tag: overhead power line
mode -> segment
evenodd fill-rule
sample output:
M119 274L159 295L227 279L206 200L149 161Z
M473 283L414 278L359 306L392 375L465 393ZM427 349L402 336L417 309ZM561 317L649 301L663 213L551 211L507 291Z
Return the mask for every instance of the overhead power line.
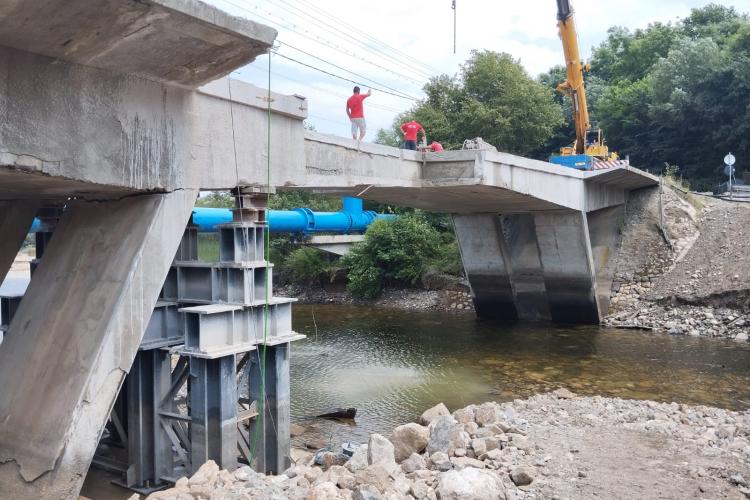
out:
M227 3L270 24L279 26L307 39L330 48L353 58L358 59L395 74L402 78L406 76L365 59L355 53L308 30L290 21L284 19L266 10L261 11L269 15L282 21L275 21L257 12L251 11L248 7L238 4L231 0L222 0ZM371 52L376 56L386 57L391 59L390 63L400 65L410 71L420 72L422 78L428 78L430 74L387 55L382 55L376 52L360 41L355 42L362 46L365 51ZM253 6L255 11L259 10L259 6ZM421 82L411 79L416 82L421 86Z
M335 16L306 0L296 0L300 3L305 4L320 14L343 26L347 27L357 35L361 35L368 39L373 43L385 49L393 52L400 57L426 69L429 74L439 74L441 71L433 67L396 48L391 46L380 40L368 34L361 29ZM280 0L286 2L286 0Z
M304 86L332 96L341 99L346 100L348 96L330 90L298 79L293 78L287 75L272 71L271 74L279 78L304 85ZM401 113L404 109L398 109L380 104L376 103L368 103L367 106L395 113ZM264 74L267 72L260 68L253 66L246 67ZM236 75L240 73L232 73Z
M301 13L296 15L304 20L316 22L324 30L338 37L345 38L369 52L379 55L395 64L400 65L409 71L415 72L420 74L424 77L429 77L434 71L428 67L422 70L419 66L424 66L420 61L386 44L363 32L361 29L348 25L353 34L348 33L341 29L341 25L346 24L343 20L338 19L316 7L315 13L312 13L292 4L286 0L268 0L270 3L275 4L290 14L295 15L287 9L277 3L280 2ZM378 45L385 47L396 54L396 57L379 48L371 46L363 42L363 38L368 38L374 41ZM339 25L335 26L316 16L316 13L325 14ZM412 63L404 62L411 59ZM387 70L392 72L390 69L382 68Z
M400 93L404 96L412 99L417 100L417 98L403 92L399 90L378 82L367 77L363 75L358 74L324 59L298 48L283 42L279 42L280 44L290 48L315 59L331 66L335 68L346 72L357 77L362 78L375 84L383 87L394 92Z
M414 97L393 92L373 86L367 85L361 82L335 74L330 72L303 62L280 53L274 50L273 53L281 57L301 65L339 79L359 85L366 86L382 93L392 95L396 97L413 101L419 101L419 99Z

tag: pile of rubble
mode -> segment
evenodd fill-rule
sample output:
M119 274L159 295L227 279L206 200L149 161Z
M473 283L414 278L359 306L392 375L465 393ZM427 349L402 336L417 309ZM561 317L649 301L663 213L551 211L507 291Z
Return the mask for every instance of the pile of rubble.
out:
M640 498L685 498L693 490L702 498L750 496L744 477L750 477L750 415L712 408L595 397L583 399L562 388L553 393L502 404L490 403L468 406L451 413L442 403L425 412L417 422L395 427L389 439L375 433L349 457L334 451L320 452L316 458L325 465L317 467L311 459L294 465L277 477L260 474L245 466L233 472L222 470L209 461L190 478L179 479L174 488L149 495L149 500L232 499L303 499L318 500L351 499L438 499L442 500L489 499L587 498L594 496L609 498L630 496L623 488L646 488L631 492ZM660 456L660 460L643 463L646 457Z

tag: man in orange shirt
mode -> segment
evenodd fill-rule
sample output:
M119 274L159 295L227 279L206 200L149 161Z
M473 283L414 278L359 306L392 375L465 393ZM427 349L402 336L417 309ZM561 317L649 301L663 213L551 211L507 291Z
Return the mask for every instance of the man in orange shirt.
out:
M364 137L366 132L366 125L363 108L363 101L372 94L370 89L366 94L360 94L360 88L356 85L353 90L353 95L347 100L346 107L346 111L351 123L351 130L353 139L361 141ZM359 131L359 137L357 134Z
M417 150L417 134L421 133L426 143L426 134L424 129L421 124L414 120L411 121L403 124L400 128L404 136L404 149L413 150Z

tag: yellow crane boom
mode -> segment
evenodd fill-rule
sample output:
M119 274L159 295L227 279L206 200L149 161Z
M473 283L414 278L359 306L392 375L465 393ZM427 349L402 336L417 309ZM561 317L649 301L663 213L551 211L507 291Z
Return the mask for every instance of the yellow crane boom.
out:
M559 34L563 46L566 68L566 80L557 86L557 91L571 98L576 136L575 141L572 146L561 148L561 156L588 155L605 160L616 160L618 155L609 152L600 129L591 129L587 105L584 77L584 72L589 71L589 66L583 63L580 56L577 34L572 10L569 0L557 0L558 11L557 16Z

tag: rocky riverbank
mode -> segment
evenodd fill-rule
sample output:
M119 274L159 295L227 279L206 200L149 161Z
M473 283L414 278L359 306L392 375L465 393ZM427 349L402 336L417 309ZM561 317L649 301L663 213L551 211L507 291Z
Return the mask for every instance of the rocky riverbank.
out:
M314 466L308 454L279 476L265 476L243 466L235 472L222 471L211 461L190 478L181 478L174 488L150 495L149 500L228 499L418 499L462 500L467 499L579 499L596 498L621 499L750 498L746 477L750 479L750 412L738 413L715 408L595 397L578 397L563 388L552 393L502 404L490 403L470 406L451 412L441 404L425 412L417 422L396 427L388 438L374 433L367 444L360 446L350 459L336 450L318 455L324 466Z
M290 284L276 288L275 293L281 296L297 298L302 304L342 304L361 305L417 311L437 311L463 313L475 311L468 286L457 286L446 289L435 290L411 288L407 289L399 288L386 288L379 297L369 300L355 298L349 293L342 289L326 289L318 285Z
M660 228L658 193L645 191L632 194L627 206L620 256L611 295L611 315L604 320L604 325L631 328L641 328L686 335L730 338L746 342L750 331L750 206L707 198L696 206L668 187L663 194L663 234Z

